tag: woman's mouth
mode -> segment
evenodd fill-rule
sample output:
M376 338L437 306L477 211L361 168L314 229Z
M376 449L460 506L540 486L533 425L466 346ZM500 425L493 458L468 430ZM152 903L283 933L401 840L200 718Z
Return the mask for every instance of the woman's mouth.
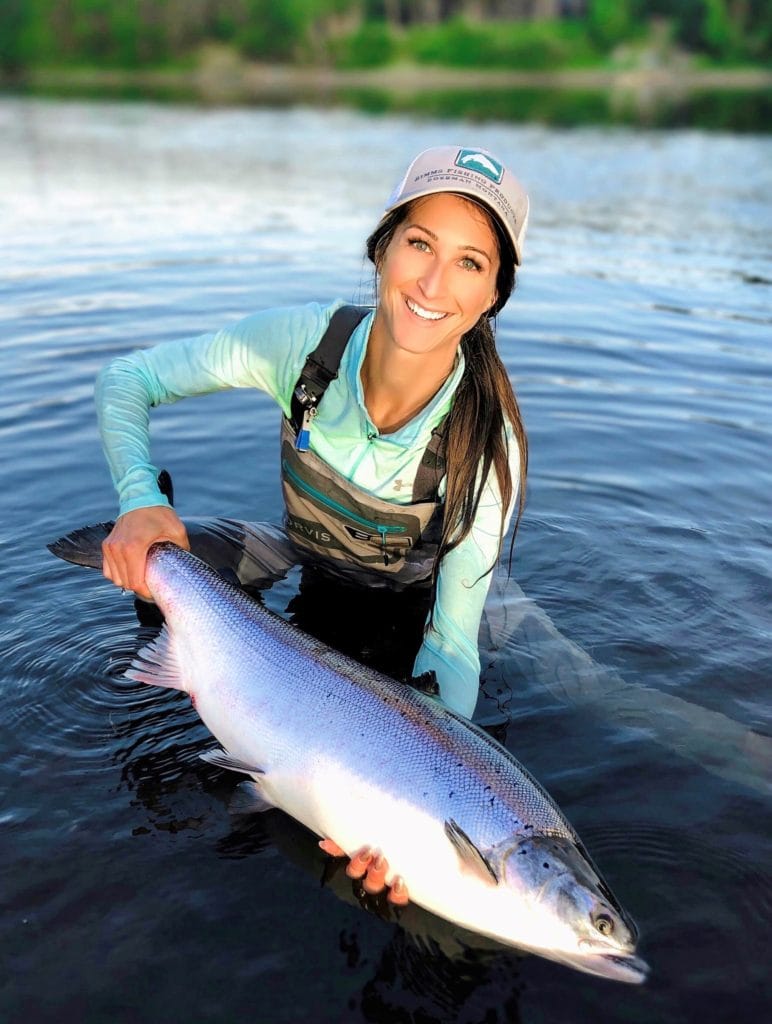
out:
M437 321L443 319L449 315L448 313L429 310L419 305L409 298L406 298L406 303L411 312L422 319L430 321Z

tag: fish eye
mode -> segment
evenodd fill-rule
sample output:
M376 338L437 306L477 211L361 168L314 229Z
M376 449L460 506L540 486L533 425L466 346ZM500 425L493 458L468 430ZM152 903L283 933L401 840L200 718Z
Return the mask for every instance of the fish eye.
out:
M596 929L604 936L610 936L614 930L614 923L612 918L608 914L600 913L594 917L593 923Z

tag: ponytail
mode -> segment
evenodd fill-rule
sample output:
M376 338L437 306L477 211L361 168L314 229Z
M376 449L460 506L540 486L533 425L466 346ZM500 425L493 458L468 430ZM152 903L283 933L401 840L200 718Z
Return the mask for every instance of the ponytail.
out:
M462 339L461 345L465 361L465 369L449 414L446 435L447 472L444 521L434 573L434 589L441 559L468 535L475 519L484 487L491 471L495 473L501 500L500 547L502 543L507 514L517 487L518 501L512 543L522 517L525 499L528 452L527 438L519 407L506 370L495 347L495 339L489 318L483 317ZM510 469L509 446L516 442L519 452L519 479L514 483Z
M482 493L491 471L495 473L501 500L499 554L502 546L507 514L517 485L518 504L510 551L523 513L525 499L528 453L527 437L517 401L507 372L496 349L494 332L491 321L507 301L515 285L515 264L511 245L495 217L482 207L477 207L483 210L497 239L499 255L499 269L496 282L497 296L494 305L461 339L465 368L448 415L446 431L446 490L443 526L432 576L431 608L433 613L439 569L443 558L469 534L476 516ZM367 255L378 271L396 229L407 217L413 205L409 203L393 210L384 217L367 240ZM519 451L519 478L516 486L510 471L509 443L516 443ZM495 560L486 573L493 571Z

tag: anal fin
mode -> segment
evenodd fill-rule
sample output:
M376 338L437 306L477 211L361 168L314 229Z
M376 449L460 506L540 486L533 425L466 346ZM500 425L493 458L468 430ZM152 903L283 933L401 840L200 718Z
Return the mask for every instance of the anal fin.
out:
M228 807L229 814L233 816L242 816L266 812L275 806L266 799L258 783L254 781L244 781L238 784L231 797Z
M230 754L222 748L216 748L199 755L201 760L218 767L237 772L250 775L265 774L264 770L254 765L248 764L242 760Z

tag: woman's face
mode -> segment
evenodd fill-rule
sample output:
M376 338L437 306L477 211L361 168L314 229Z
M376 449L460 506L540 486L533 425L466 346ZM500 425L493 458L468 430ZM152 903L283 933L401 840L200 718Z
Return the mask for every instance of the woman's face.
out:
M377 321L387 340L403 350L417 354L435 353L454 354L461 338L495 302L499 256L497 240L486 215L477 205L455 194L439 193L418 200L412 205L406 218L399 224L385 252L381 265Z

